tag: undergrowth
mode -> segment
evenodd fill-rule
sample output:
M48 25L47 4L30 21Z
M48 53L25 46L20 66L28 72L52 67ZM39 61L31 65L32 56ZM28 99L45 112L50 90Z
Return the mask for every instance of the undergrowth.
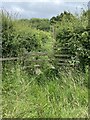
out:
M52 79L43 73L36 75L33 76L29 75L23 70L21 68L19 65L14 65L16 66L9 66L9 69L4 66L2 77L3 91L3 103L2 101L3 107L3 118L84 118L88 117L88 88L87 84L88 78L86 77L87 75L87 73L83 73L73 70L68 70L67 74L65 71L60 71L58 78L56 75L53 79L52 77ZM38 82L39 78L41 82L40 83Z

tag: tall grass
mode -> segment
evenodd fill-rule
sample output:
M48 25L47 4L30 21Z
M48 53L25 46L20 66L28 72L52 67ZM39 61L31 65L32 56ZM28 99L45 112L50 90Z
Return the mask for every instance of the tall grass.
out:
M3 77L2 75L3 81L3 117L8 118L83 118L88 117L88 93L87 82L88 78L86 77L87 75L87 73L83 73L76 71L72 70L68 70L67 74L65 71L60 71L60 76L52 79L48 78L47 77L44 73L39 75L30 76L26 74L26 72L22 70L20 66L17 64L15 65L4 66L3 73ZM39 84L38 85L38 81L40 78L41 83ZM8 68L9 66L9 70Z

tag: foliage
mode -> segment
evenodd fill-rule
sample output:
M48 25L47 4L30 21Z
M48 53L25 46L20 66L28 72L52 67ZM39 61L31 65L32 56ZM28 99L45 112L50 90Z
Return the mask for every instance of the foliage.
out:
M52 39L50 33L34 29L30 28L27 23L25 25L25 23L15 20L17 21L12 21L11 17L6 13L5 15L3 12L2 19L2 35L3 51L3 57L10 57L21 56L22 54L23 52L23 54L27 52L36 51L43 51L41 52L45 51L50 52L52 49L53 40Z
M3 68L2 74L2 78L3 90L2 89L3 97L2 105L3 107L3 117L6 118L57 118L55 117L64 118L84 118L88 117L88 71L86 67L89 63L90 55L90 30L87 23L88 19L87 18L87 14L83 14L79 17L67 12L62 13L56 17L52 17L51 20L45 19L38 19L34 18L30 20L20 20L14 19L6 12L2 12L2 31L3 57L15 57L15 56L19 57L24 56L26 61L24 63L20 61L21 60L12 62L8 61L2 62ZM57 67L55 63L59 62L54 55L63 55L67 54L71 55L70 64L75 64L80 65L81 68L87 72L82 72L79 70L74 68L70 69L71 68L66 66L64 70L63 67ZM44 62L37 63L41 66L40 68L34 67L35 63L33 60L40 60ZM47 53L47 55L40 56L37 54L34 56L30 55L38 52ZM53 29L50 32L50 24ZM27 68L28 65L31 68ZM52 31L54 35L51 34ZM51 60L52 61L48 61L48 59Z
M9 15L8 12L6 12L2 10L1 12L2 26L2 32L1 30L2 36L2 52L3 56L8 56L12 55L12 51L14 55L14 51L15 53L14 49L15 48L12 43L13 35L13 31L14 31L13 27L13 23L12 19ZM11 47L11 51L10 49Z
M3 109L3 118L53 118L51 117L56 118L87 118L88 116L88 97L87 82L88 78L86 73L82 74L81 72L73 70L63 71L61 71L60 76L62 77L58 78L57 77L52 79L48 78L46 78L46 75L32 76L28 76L26 72L21 70L21 68L17 63L16 66L11 62L9 63L8 63L6 67L4 67L2 79L3 81L3 91L2 89L3 97L2 105Z
M13 56L12 57L18 56L22 56L22 54L27 53L33 51L40 51L44 52L45 51L51 54L54 50L53 51L54 42L57 48L57 53L61 53L63 50L61 49L66 47L69 48L68 53L75 56L76 57L72 57L72 62L79 63L80 63L82 67L86 67L84 66L88 63L90 55L90 51L89 45L90 47L89 33L88 35L89 30L87 27L87 13L85 12L79 17L75 16L70 13L66 12L66 11L55 17L52 17L50 20L51 25L54 26L56 32L56 42L53 41L55 41L52 37L51 34L51 32L46 32L42 30L45 30L47 26L50 27L48 19L43 19L33 18L29 20L23 20L25 19L19 20L13 20L11 16L6 12L6 13L2 11L2 34L3 52L3 57ZM58 50L59 48L59 52ZM64 47L61 47L62 46Z
M27 22L28 26L31 26L29 27L34 28L45 31L49 31L50 29L50 23L49 19L43 19L37 18L33 18L29 20L25 19L21 19L20 22L25 22L23 23Z
M55 17L53 17L50 19L50 23L53 24L57 23L57 22L61 23L59 22L63 22L64 19L66 21L64 22L73 21L71 20L76 19L74 15L66 11L63 11L65 12L60 14Z
M87 27L88 23L87 18L88 17L83 14L81 17L78 18L74 16L69 13L65 12L67 13L64 12L64 14L60 14L62 15L56 17L57 21L54 26L56 30L56 41L55 45L56 49L55 52L59 54L70 54L72 56L72 60L71 63L74 64L80 64L81 68L84 70L85 70L85 66L88 64L89 64L90 52L90 44L89 29ZM67 51L64 50L62 49L67 48ZM59 19L62 18L62 21Z

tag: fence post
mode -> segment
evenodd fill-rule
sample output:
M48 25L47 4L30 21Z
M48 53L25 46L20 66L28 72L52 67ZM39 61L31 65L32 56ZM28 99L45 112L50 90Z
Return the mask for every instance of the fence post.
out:
M89 62L88 69L88 116L90 119L90 64Z
M88 60L89 63L88 64L88 116L90 119L90 57ZM88 32L90 36L90 0L88 3L88 26L89 32ZM89 50L90 52L90 49Z

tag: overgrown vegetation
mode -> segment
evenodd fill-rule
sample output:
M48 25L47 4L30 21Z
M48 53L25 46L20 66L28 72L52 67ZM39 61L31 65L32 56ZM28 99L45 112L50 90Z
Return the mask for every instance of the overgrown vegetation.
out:
M1 16L2 20L2 57L18 57L25 56L25 60L27 58L26 64L23 64L23 61L19 60L15 61L3 61L2 65L3 65L2 79L3 87L3 103L2 101L3 107L3 117L8 118L65 118L84 118L88 117L88 70L90 55L90 40L88 24L87 11L86 11L79 17L67 12L62 13L56 17L52 17L50 20L46 19L38 19L34 18L30 20L24 19L20 20L14 19L2 10ZM60 55L64 54L65 55L69 55L71 56L69 60L69 66L60 66L56 63L60 63L60 58L55 56L56 54ZM40 56L37 55L33 57L27 55L31 53L39 52L46 53L48 55ZM34 64L31 60L36 60L38 59L44 61L39 63L40 67L35 69ZM24 69L24 65L32 67Z
M57 118L55 117L62 118L83 118L88 117L88 93L87 86L88 74L84 74L77 72L73 70L68 70L67 73L61 71L59 76L55 78L48 78L46 74L46 77L45 74L41 74L37 76L35 75L31 77L32 76L28 76L26 72L22 71L21 70L19 66L14 66L16 67L9 66L9 69L5 69L3 72L3 117L12 118Z

